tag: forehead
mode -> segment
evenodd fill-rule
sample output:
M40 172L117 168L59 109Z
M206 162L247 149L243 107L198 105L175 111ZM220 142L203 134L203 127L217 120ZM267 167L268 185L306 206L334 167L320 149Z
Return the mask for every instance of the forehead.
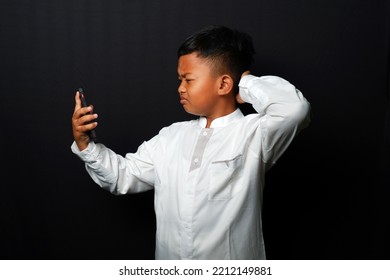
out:
M184 75L189 73L206 71L208 72L210 71L210 67L209 63L207 63L206 59L202 58L197 55L197 53L192 53L190 54L184 55L180 57L179 58L178 63L178 67L177 72L178 70L179 75Z

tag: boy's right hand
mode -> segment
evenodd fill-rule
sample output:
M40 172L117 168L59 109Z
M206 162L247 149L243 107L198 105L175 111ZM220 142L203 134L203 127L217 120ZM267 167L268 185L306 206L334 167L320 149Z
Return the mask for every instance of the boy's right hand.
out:
M92 130L97 126L97 122L95 120L98 116L97 114L93 114L93 106L91 105L87 107L82 107L80 98L80 94L77 90L75 97L75 107L74 112L72 118L72 130L74 139L80 151L84 150L89 145L90 139L88 131Z

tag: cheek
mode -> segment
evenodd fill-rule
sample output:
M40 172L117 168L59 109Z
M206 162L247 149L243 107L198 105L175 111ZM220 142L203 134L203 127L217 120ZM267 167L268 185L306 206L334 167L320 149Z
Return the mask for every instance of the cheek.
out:
M205 102L206 100L205 96L206 98L205 90L201 87L197 87L193 86L195 87L187 88L188 96L190 99L192 104L201 104Z
M215 94L215 83L212 81L208 79L200 79L186 86L187 92L188 97L191 99L191 103L193 104L206 105L205 103L209 103L212 98Z
M201 98L207 95L207 94L210 90L211 89L210 84L203 82L198 82L192 84L187 87L188 92L193 96L197 96L197 98Z

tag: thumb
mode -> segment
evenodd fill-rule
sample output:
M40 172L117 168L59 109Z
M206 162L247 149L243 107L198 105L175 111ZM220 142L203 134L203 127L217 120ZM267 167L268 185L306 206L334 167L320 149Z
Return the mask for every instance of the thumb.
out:
M236 95L236 101L240 104L244 104L245 102L241 97L239 93L237 94Z
M242 77L243 77L250 74L250 71L248 70L246 71L244 71L241 76Z
M75 95L75 107L74 112L75 112L81 108L82 107L81 103L80 94L78 90Z

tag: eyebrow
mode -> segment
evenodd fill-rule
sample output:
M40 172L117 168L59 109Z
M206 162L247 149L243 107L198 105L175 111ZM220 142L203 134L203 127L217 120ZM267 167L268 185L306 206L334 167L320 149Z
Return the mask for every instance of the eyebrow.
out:
M179 77L184 78L188 75L194 74L189 72L188 72L180 75L178 72L178 77L181 78Z

